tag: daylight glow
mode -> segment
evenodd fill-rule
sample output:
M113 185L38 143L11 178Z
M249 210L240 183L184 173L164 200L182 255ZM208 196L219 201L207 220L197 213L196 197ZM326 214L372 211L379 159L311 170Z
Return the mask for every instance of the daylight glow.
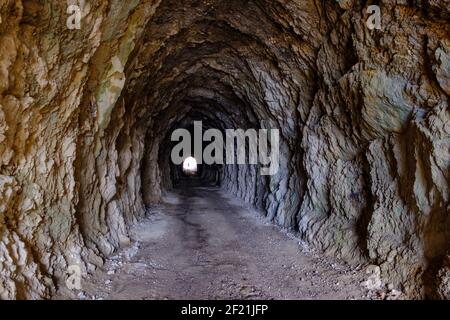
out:
M197 163L196 159L192 157L189 157L185 159L183 163L183 169L185 172L196 173L197 171Z

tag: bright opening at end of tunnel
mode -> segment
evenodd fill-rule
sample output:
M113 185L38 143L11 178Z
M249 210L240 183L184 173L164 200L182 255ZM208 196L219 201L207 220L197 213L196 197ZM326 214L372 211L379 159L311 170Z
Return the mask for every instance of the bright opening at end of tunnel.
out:
M192 157L189 157L185 159L183 163L183 172L188 175L196 175L198 170L197 164L197 160L196 159Z
M304 308L304 302L289 310L284 303L299 300L352 301L345 316L369 314L365 301L363 313L354 309L353 300L450 300L450 0L131 0L0 0L0 305L3 300L132 300L170 319L196 318L269 320L255 308L269 305L267 315L280 318ZM138 308L113 308L103 303L101 314L123 312L129 319ZM312 302L311 313L316 317L333 308L321 308ZM83 309L67 307L61 319ZM10 313L29 312L31 308L14 308ZM378 302L374 311L381 315Z

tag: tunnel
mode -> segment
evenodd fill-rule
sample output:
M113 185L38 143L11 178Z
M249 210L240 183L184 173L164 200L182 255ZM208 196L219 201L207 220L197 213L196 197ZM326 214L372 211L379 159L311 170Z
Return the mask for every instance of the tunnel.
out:
M270 0L101 0L95 1L5 0L0 5L0 299L50 299L65 289L74 266L85 277L105 269L111 258L134 245L131 229L143 223L151 228L155 209L168 216L176 206L173 194L183 201L176 209L196 213L223 210L219 226L245 220L237 234L245 234L254 248L272 248L270 241L253 231L261 229L237 214L242 207L321 256L357 269L370 291L416 299L450 299L449 131L450 63L450 7L448 1ZM279 163L275 174L263 174L261 163L197 163L194 172L185 172L182 163L173 163L170 154L179 141L173 140L174 131L182 129L194 136L196 123L225 136L228 130L278 131ZM176 213L167 221L190 222L180 234L188 246L193 239L223 235L227 241L238 241L221 231L198 227L198 220ZM290 258L284 241L264 261ZM379 8L380 27L368 25L377 13L367 8ZM158 257L157 248L171 251L157 242L149 257ZM201 252L205 243L200 242L191 252ZM247 159L255 153L244 143ZM201 153L212 142L201 141ZM285 286L299 287L290 279ZM199 158L192 152L184 157Z

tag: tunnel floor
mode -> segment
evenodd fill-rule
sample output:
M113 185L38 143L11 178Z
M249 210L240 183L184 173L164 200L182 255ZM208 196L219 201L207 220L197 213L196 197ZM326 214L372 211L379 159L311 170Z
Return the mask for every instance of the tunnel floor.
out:
M146 300L163 299L369 299L361 285L364 275L362 271L353 270L333 260L308 251L300 245L298 240L265 221L254 210L215 187L201 186L198 181L182 181L178 188L164 197L163 205L153 208L150 217L132 228L133 244L109 260L103 271L84 279L82 291L77 294L79 299L141 299Z

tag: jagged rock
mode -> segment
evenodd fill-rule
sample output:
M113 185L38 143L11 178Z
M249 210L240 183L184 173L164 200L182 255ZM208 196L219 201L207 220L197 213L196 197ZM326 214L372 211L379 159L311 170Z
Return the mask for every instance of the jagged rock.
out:
M435 73L440 86L444 90L447 95L450 95L450 42L445 39L435 53L435 58L437 63L434 67Z
M366 25L367 13L361 2L352 0L330 1L308 0L200 1L152 0L126 1L112 0L84 1L80 30L67 28L67 1L1 1L0 7L0 298L46 298L65 283L67 267L76 264L89 273L102 265L104 257L129 244L128 226L144 216L146 207L159 202L164 190L175 185L180 171L170 164L170 134L175 128L192 126L192 120L202 120L207 128L280 128L280 172L273 176L260 176L257 166L204 166L203 175L263 211L273 222L296 231L302 239L323 252L353 263L372 262L380 267L380 282L391 283L409 298L437 294L448 299L448 267L436 265L450 248L449 188L450 136L448 105L450 94L448 0L428 2L428 6L410 1L381 1L382 30L369 30ZM440 284L436 293L424 279L431 278Z

